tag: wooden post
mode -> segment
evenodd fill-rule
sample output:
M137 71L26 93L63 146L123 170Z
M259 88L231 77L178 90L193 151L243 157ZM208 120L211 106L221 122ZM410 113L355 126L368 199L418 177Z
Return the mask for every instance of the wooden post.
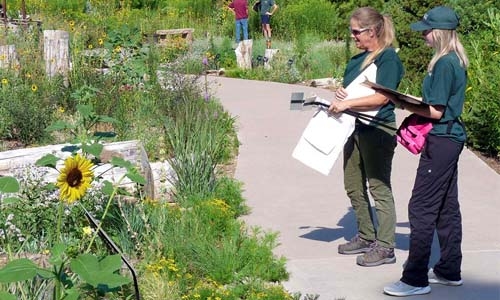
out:
M240 41L235 51L237 62L238 67L244 69L250 69L252 68L252 64L251 60L252 56L252 50L253 42L251 39L249 40Z
M53 77L57 75L62 75L64 78L64 82L66 86L68 83L68 74L70 66L69 45L69 34L67 31L57 30L44 30L44 57L46 68L46 75L49 77Z
M15 69L18 65L19 67L19 62L17 56L16 49L15 45L3 45L1 46L0 47L0 68L5 69Z
M26 20L26 9L25 0L22 0L21 3L21 12L22 20Z
M264 68L267 69L271 69L271 65L270 63L275 54L279 52L279 49L266 49L265 52L265 57L266 59L264 63Z
M4 22L5 26L7 23L7 13L6 0L2 0L2 18ZM7 29L7 26L6 27Z

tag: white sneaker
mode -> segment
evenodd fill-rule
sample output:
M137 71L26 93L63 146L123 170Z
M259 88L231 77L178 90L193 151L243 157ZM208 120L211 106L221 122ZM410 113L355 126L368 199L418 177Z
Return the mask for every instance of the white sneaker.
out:
M401 281L396 282L385 287L384 288L384 293L394 296L405 296L420 295L427 294L431 292L431 290L430 286L422 287L415 287L407 284Z
M454 281L450 280L448 280L435 274L433 269L431 268L428 273L428 282L432 284L440 284L450 286L459 286L463 284L463 280Z

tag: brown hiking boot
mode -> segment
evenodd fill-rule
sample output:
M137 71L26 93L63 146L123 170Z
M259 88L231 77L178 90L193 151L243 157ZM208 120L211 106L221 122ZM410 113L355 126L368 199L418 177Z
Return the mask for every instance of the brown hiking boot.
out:
M396 262L396 258L394 254L394 248L386 248L375 244L369 251L357 257L357 264L361 266L365 266L369 267L376 266L384 264L391 264Z
M271 40L267 40L266 43L266 47L267 49L271 49Z
M359 237L359 235L354 236L348 243L342 244L338 246L338 253L341 254L356 254L368 252L373 242L365 240Z

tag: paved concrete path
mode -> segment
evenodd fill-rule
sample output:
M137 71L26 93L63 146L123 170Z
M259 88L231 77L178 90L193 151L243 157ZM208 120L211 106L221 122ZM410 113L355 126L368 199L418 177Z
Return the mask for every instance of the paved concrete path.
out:
M354 215L342 185L341 157L336 163L330 175L325 176L303 165L290 156L313 111L289 111L290 96L292 92L316 93L326 99L331 99L331 93L323 89L259 81L252 81L219 77L210 77L210 84L216 97L220 99L225 108L237 119L238 132L241 143L235 176L244 183L244 196L253 212L244 218L247 223L271 231L279 232L279 245L275 250L276 254L287 258L287 267L291 275L290 280L284 284L289 291L320 295L319 300L332 300L336 299L361 300L395 299L382 293L384 285L399 280L404 262L408 253L409 226L407 214L407 205L413 184L418 157L397 146L393 167L393 184L398 219L396 231L396 263L372 268L358 267L355 262L355 256L346 256L337 254L337 246L356 234ZM407 298L413 299L500 300L500 176L468 150L464 150L460 159L459 172L459 191L463 220L463 287L432 286L431 294ZM438 249L434 245L432 261L436 262ZM398 115L398 121L402 120L403 115Z

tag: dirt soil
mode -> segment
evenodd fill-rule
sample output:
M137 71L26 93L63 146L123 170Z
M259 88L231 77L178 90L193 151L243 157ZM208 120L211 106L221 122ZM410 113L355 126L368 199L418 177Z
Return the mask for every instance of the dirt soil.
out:
M493 157L485 155L484 154L474 150L471 150L473 153L481 159L489 166L498 174L500 174L500 157Z

